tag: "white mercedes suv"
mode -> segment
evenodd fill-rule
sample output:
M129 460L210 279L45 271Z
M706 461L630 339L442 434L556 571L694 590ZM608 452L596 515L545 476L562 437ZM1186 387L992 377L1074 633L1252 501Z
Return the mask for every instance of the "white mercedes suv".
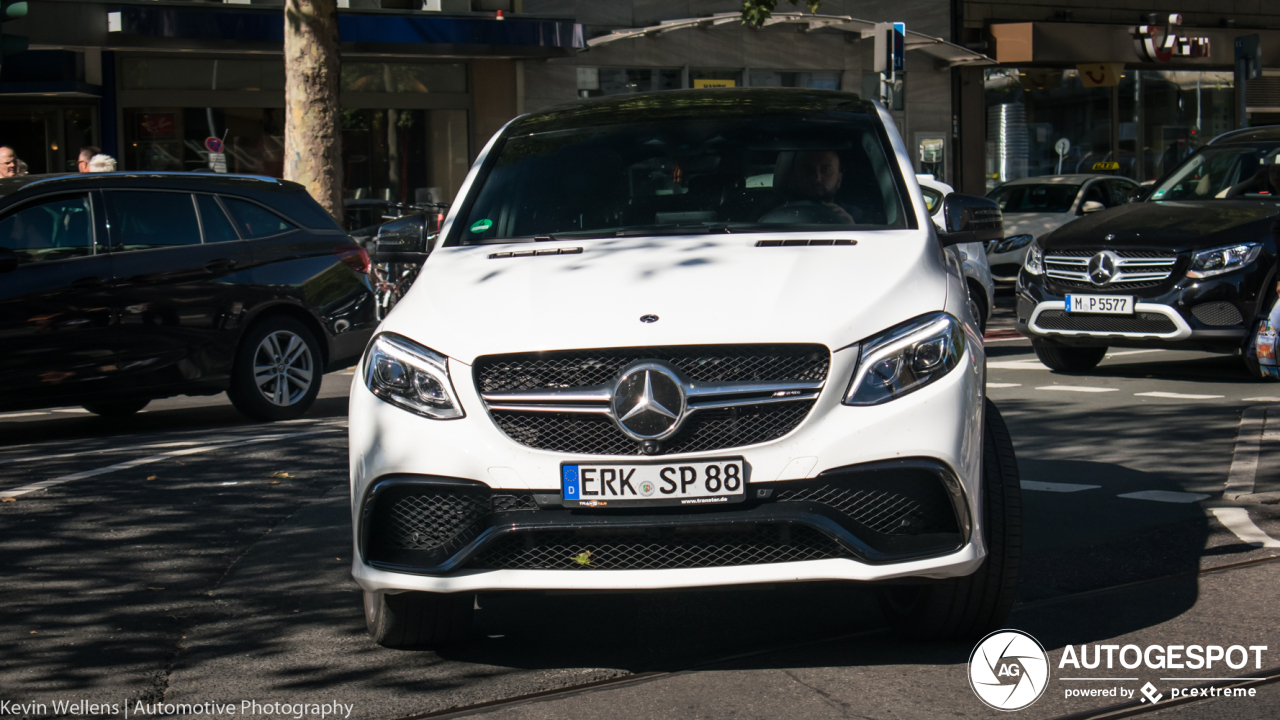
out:
M974 636L1000 626L1014 599L1020 542L1020 495L1016 463L1006 427L985 393L985 355L960 268L943 247L1001 237L1000 211L989 200L955 194L946 197L946 230L935 230L895 124L880 106L845 93L775 89L716 89L633 95L578 103L515 118L490 141L469 173L423 272L368 346L350 396L350 464L354 562L372 638L386 647L438 647L467 637L477 592L633 590L816 581L875 582L888 620L905 633L930 637Z

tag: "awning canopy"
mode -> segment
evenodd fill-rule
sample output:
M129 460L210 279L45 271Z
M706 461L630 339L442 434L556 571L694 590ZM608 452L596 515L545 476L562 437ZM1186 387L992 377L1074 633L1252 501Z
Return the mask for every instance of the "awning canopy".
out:
M643 37L652 37L673 31L691 28L707 28L715 26L741 22L741 14L737 12L725 12L702 17L662 21L657 25L640 28L620 29L613 32L587 41L587 47L596 47L621 40ZM923 52L935 58L944 67L996 65L996 61L985 55L931 36L908 30L905 39L905 49ZM774 13L763 25L790 24L803 25L806 32L829 28L858 34L863 38L873 37L876 23L847 16L795 13Z

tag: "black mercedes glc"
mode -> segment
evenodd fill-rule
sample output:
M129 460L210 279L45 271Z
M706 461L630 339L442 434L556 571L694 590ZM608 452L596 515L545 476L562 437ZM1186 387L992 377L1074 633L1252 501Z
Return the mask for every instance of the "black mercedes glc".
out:
M260 177L174 173L113 173L13 178L0 183L0 411L77 404L103 416L130 415L158 397L228 393L236 407L251 417L276 421L302 415L316 399L323 373L355 364L376 325L367 255L298 184Z
M1185 160L1150 189L1148 198L1077 219L1038 239L1030 248L1017 282L1018 330L1031 339L1039 360L1056 371L1085 371L1099 364L1109 347L1171 348L1242 354L1252 370L1258 369L1249 345L1253 331L1275 302L1274 278L1277 252L1276 221L1280 214L1280 127L1245 129L1224 134Z

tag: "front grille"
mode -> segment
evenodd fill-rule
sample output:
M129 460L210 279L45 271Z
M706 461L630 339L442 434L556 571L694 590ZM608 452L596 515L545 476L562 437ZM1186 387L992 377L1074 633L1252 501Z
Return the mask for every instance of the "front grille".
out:
M1088 273L1088 261L1100 250L1064 250L1045 255L1043 261L1046 276L1058 284L1072 288L1087 289L1109 288L1138 289L1157 286L1165 282L1172 274L1177 262L1177 253L1165 251L1131 250L1110 251L1118 258L1115 275L1107 282L1101 285L1093 284Z
M1069 314L1062 310L1045 310L1040 313L1034 324L1042 330L1051 330L1116 333L1163 334L1177 332L1177 327L1171 319L1161 313L1139 312L1132 316L1089 315Z
M579 387L603 385L614 381L625 367L638 360L661 360L675 367L691 382L742 382L823 381L828 373L830 354L825 346L810 344L767 344L604 349L486 356L477 360L474 371L478 387L484 393Z
M680 431L660 444L660 454L703 452L768 442L782 437L798 427L813 406L815 401L795 402L698 412L689 417ZM515 441L532 448L566 453L596 455L639 455L642 445L623 433L608 416L549 412L539 413L494 410L490 412L497 426Z
M1200 321L1206 325L1213 326L1228 326L1239 325L1243 323L1243 318L1237 307L1232 303L1224 301L1198 304L1191 309L1192 314Z
M835 541L814 529L801 525L764 523L740 526L705 526L683 529L648 529L524 531L509 534L492 543L466 563L465 567L480 569L599 570L643 570L724 567L847 557L853 556Z

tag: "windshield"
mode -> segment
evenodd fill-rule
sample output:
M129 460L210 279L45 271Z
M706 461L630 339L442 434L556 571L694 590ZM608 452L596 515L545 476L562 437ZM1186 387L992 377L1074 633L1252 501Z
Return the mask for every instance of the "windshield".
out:
M718 232L909 228L897 180L870 118L856 113L832 113L815 115L681 120L600 126L518 135L506 139L450 244L470 244L561 237L610 237L624 235Z
M1015 184L1002 186L990 192L987 197L997 202L1002 213L1064 213L1070 210L1080 187L1078 184Z
M1190 158L1154 190L1150 199L1167 201L1225 199L1243 197L1272 198L1280 188L1280 166L1276 165L1280 150L1273 144L1268 146L1237 146L1209 147Z

